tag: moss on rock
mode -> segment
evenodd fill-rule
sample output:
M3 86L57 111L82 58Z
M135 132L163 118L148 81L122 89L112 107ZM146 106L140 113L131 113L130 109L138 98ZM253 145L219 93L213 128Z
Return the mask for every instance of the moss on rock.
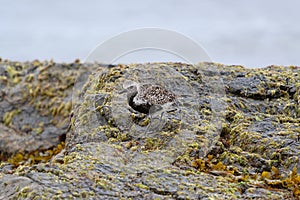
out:
M248 69L241 66L229 66L213 63L202 63L194 66L181 63L158 63L122 65L79 64L81 63L57 64L52 61L24 63L1 61L0 66L0 121L1 136L0 148L2 162L0 166L0 189L10 198L55 198L140 199L199 199L204 198L227 199L288 199L299 198L300 151L299 146L300 125L299 104L300 82L299 67L272 66L260 69ZM121 85L127 79L140 83L149 82L161 85L179 96L177 104L155 111L149 115L137 112L129 106L127 92ZM73 116L70 121L69 115L73 109Z

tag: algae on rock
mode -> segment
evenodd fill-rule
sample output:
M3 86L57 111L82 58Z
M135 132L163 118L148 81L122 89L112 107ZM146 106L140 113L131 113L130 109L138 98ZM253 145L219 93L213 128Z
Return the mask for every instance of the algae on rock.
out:
M258 198L263 199L292 199L300 197L300 160L300 121L299 102L300 86L299 67L286 67L272 66L260 69L249 69L238 66L229 66L213 63L201 63L195 66L181 63L155 63L123 65L79 64L57 64L53 62L44 62L20 63L4 61L0 63L0 152L6 156L0 166L0 182L1 198L69 198L112 199L242 199ZM129 106L127 92L123 87L123 82L128 79L140 83L159 84L179 96L175 104L148 114L140 113ZM39 156L45 155L48 159L38 161ZM69 119L72 104L73 118ZM68 130L69 122L73 126ZM66 142L65 148L60 142ZM13 136L11 140L5 135Z

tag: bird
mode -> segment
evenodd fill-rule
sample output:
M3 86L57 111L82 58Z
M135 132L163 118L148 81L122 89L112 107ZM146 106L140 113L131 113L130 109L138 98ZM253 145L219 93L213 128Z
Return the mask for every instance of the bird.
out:
M129 106L136 111L149 115L151 123L146 127L145 133L148 133L151 124L154 123L155 129L152 131L156 132L160 130L164 126L165 122L163 119L163 115L166 111L169 112L174 110L170 110L169 107L174 104L176 104L176 100L177 96L173 93L167 90L161 86L156 84L152 84L146 83L144 84L135 82L135 81L128 80L123 83L123 88L127 90L127 97ZM155 116L159 116L158 121L154 122L152 122L155 119L153 116L155 112Z
M152 84L141 84L134 81L128 80L126 80L123 84L123 88L128 90L127 96L129 105L135 110L142 113L149 114L151 107L169 105L175 102L175 100L177 96L173 93L167 90L161 86L160 85ZM151 111L155 111L155 109L153 110Z

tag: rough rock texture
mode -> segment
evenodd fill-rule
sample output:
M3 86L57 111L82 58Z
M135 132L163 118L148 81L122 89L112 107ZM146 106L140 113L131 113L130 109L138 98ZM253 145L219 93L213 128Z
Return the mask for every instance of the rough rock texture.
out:
M17 157L21 160L24 154L30 153L35 154L34 159L45 159L50 156L53 152L44 152L44 155L38 155L42 150L46 151L64 142L66 133L70 122L69 115L72 108L72 91L73 85L79 71L79 65L75 63L70 65L60 64L55 64L53 61L41 63L36 61L31 63L5 62L1 62L0 67L0 128L1 132L0 137L0 159L2 160L19 153Z
M256 199L300 199L300 193L300 140L300 86L299 67L286 67L272 66L261 69L249 69L238 66L226 66L214 63L201 63L195 66L179 63L159 63L124 65L81 64L77 62L70 64L57 64L53 62L40 62L22 63L2 61L0 67L0 153L2 161L0 167L0 199L41 199L87 198L92 199ZM176 95L176 103L165 106L154 106L148 115L140 112L130 106L131 95L122 85L127 79L138 83L159 85Z

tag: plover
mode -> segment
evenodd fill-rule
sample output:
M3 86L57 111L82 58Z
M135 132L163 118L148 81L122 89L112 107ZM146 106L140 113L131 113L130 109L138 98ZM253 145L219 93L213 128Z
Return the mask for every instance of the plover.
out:
M150 110L151 107L155 106L159 106L166 107L163 105L168 105L174 103L176 98L175 94L169 91L158 85L152 84L140 84L136 82L128 80L124 82L123 87L125 89L127 89L128 93L127 92L128 102L131 107L137 111L147 114L149 114Z

